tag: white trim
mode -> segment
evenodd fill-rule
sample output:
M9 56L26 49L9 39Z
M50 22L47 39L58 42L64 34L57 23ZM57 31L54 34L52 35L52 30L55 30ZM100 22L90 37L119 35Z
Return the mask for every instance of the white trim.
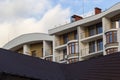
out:
M60 45L54 48L57 49L55 50L60 49L67 47L67 44L62 44L64 45Z
M67 46L69 43L78 42L78 40L77 40L71 40L67 42Z
M58 49L61 49L67 47L69 43L78 42L78 40L72 40L68 41L66 44L60 45L55 47L56 51Z
M111 29L110 29L106 31L105 32L105 33L113 31L117 31L117 28L113 29L115 28Z
M120 10L119 6L120 8L120 2L118 3L107 10L99 14L88 17L74 22L60 26L49 30L48 31L49 34L52 35L62 31L65 30L72 28L74 28L80 25L89 24L89 22L95 21L100 19L105 16L109 15L111 12L113 15L113 12L117 13L114 11L119 11Z
M47 55L49 56L45 56L42 58L53 57L53 55L52 55Z
M80 57L78 56L72 56L68 58L68 60L71 59Z
M87 37L79 40L82 42L86 41L85 42L88 40L93 39L99 37L103 35L103 33L99 33L101 34L96 34L92 36Z
M5 49L11 49L19 46L25 44L35 42L40 42L41 41L42 42L44 40L49 41L53 41L53 36L49 36L48 34L38 33L29 33L31 34L26 34L19 36L16 38L10 41L2 47Z
M104 52L102 51L104 50L99 50L101 51L97 51L92 53L86 54L88 55L81 56L79 57L83 58L96 55Z
M118 48L118 46L112 46L105 48L105 50L112 48Z

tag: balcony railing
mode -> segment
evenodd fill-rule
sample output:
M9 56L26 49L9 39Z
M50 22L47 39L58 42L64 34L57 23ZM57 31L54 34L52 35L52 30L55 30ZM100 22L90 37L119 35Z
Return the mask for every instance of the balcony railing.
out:
M44 59L49 61L53 61L53 56L48 56L50 57L45 57Z
M79 55L78 53L73 53L75 54L70 54L69 53L68 58L76 56L80 56Z
M63 63L67 61L67 55L64 56L66 57L60 56L56 56L55 59L56 62L61 62L59 63L63 62Z
M52 49L49 49L45 50L45 56L53 55L52 54Z
M84 49L82 49L80 55L82 57L90 55L99 53L103 51L103 49L98 49L100 50L86 48Z
M89 34L85 32L81 32L83 33L80 33L80 38L83 39L85 38L94 36L102 33L101 31L101 33L97 33Z

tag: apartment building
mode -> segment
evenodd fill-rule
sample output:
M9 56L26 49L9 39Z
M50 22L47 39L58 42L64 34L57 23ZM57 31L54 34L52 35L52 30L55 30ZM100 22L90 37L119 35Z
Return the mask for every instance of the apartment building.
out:
M113 6L105 11L103 11L99 8L96 7L94 10L94 15L87 17L83 17L76 15L71 16L70 21L71 19L71 22L67 24L55 28L48 30L49 34L37 33L25 34L14 39L9 42L5 45L4 44L3 48L18 52L19 53L23 53L23 54L41 58L44 59L61 63L70 64L68 63L73 63L78 61L87 60L91 58L95 58L106 55L112 54L112 53L120 51L120 27L120 3L118 3Z
M39 57L39 58L51 61L53 61L53 37L48 35L49 34L37 33L29 33L31 34L26 34L19 36L16 38L10 41L2 47L5 49L6 49L17 52L23 54L35 57Z
M96 7L94 10L95 14L91 16L85 18L81 18L83 17L77 15L73 15L71 18L71 23L60 26L49 30L49 34L52 35L53 35L54 39L53 43L54 49L53 53L55 56L55 61L61 63L73 63L79 61L86 60L92 58L94 58L110 54L120 51L120 30L120 3L117 3L117 4L113 6L105 11L104 10L103 13L101 9Z

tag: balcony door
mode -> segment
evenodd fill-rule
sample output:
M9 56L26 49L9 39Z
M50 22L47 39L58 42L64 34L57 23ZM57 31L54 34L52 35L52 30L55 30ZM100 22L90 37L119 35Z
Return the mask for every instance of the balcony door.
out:
M89 42L89 53L91 53L95 52L95 41L91 41L93 42Z

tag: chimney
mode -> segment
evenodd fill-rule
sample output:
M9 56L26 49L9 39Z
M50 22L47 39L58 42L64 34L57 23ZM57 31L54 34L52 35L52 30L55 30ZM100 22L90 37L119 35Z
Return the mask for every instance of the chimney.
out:
M101 9L97 7L95 9L95 15L101 13Z
M71 22L77 21L83 19L83 17L77 15L73 15L72 17L71 15Z

